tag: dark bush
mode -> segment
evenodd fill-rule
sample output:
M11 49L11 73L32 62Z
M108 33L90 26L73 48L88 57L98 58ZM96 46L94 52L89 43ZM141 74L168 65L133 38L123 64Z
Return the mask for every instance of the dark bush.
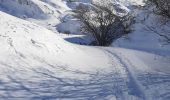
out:
M82 23L82 28L83 32L88 33L90 33L94 39L95 40L91 43L94 45L103 46L108 46L115 40L126 34L128 34L131 30L130 26L132 25L133 19L133 18L125 9L119 8L119 5L114 5L111 0L106 0L104 1L100 0L97 2L92 2L92 4L87 5L81 4L74 10L75 14L74 16ZM118 14L118 12L121 12L121 14Z

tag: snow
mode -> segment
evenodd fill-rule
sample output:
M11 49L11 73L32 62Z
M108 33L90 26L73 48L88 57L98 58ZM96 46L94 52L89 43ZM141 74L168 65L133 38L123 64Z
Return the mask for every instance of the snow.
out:
M169 45L162 46L157 35L145 32L143 27L140 23L134 24L135 31L129 35L130 40L122 38L113 43L113 47L97 47L73 44L74 43L78 43L87 44L91 42L90 37L79 34L79 25L75 20L75 19L69 16L71 10L74 4L81 3L87 3L91 1L84 1L74 2L69 4L65 1L61 0L24 0L32 3L29 5L25 4L19 4L18 0L0 0L0 70L0 99L3 100L77 100L170 100L170 60L167 58L170 57L170 49ZM118 0L124 4L127 3L127 8L131 5L141 5L144 3L139 0ZM64 28L71 30L71 32L80 35L65 35L57 31L65 31ZM138 17L143 18L142 14L145 12L137 12ZM20 16L25 16L24 18Z
M119 39L115 42L114 41L113 46L115 46L125 48L138 50L147 52L160 55L169 56L170 54L170 45L166 44L165 40L164 42L163 40L164 39L150 30L147 29L147 26L153 27L157 30L158 28L158 32L163 33L159 30L161 30L161 25L165 30L165 31L169 32L169 28L163 26L162 23L160 26L158 21L159 19L159 17L150 13L150 11L143 9L134 9L134 12L136 16L135 21L137 22L133 25L132 29L135 31L133 31L127 36L123 37ZM169 22L167 26L169 26L170 25Z
M144 1L146 0L116 0L122 3L126 6L138 5L142 6L145 5Z

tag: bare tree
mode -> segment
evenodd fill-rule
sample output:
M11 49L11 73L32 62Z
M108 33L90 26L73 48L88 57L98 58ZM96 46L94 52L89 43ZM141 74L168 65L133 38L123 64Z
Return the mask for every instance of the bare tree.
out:
M92 45L106 46L110 45L113 41L122 36L130 32L131 30L130 25L131 27L133 17L125 10L120 8L118 9L117 5L112 4L114 3L108 2L111 0L105 0L103 3L102 0L98 0L98 2L91 2L93 3L89 5L85 5L81 4L76 8L75 12L75 16L81 23L82 21L82 30L87 33L91 33L94 39L94 42L92 42ZM119 14L117 13L118 11L116 10L119 10L119 12L123 12L123 14Z

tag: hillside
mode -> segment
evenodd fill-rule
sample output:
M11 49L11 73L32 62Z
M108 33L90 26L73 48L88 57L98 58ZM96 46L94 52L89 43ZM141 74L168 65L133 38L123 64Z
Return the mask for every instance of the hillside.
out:
M130 41L124 38L122 38L113 43L113 45L109 47L89 46L80 45L71 43L69 42L72 41L81 42L88 41L87 37L81 37L85 35L75 34L65 35L58 32L61 27L56 27L62 25L62 27L78 32L74 30L79 25L73 18L69 16L71 12L70 11L77 3L89 3L89 1L82 1L70 3L60 0L25 0L25 2L18 2L21 0L0 0L0 70L0 100L169 100L170 98L170 62L168 58L170 55L170 45L160 46L159 37L156 36L158 35L143 33L140 23L135 24L135 31L129 35ZM141 2L136 2L136 0L130 0L126 7L131 10L129 5L141 4ZM124 5L125 0L122 0L120 4ZM63 22L63 18L67 18L66 23ZM141 13L136 14L139 16L143 15L142 10ZM139 38L144 35L144 38Z

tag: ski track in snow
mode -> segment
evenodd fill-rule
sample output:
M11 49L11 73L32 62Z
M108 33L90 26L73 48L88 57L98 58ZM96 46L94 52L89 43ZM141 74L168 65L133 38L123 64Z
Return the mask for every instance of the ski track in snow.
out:
M118 50L114 50L112 51L108 49L104 49L106 52L111 54L111 55L116 57L120 62L126 70L128 75L129 80L128 85L128 87L130 91L132 94L142 98L144 100L169 100L170 98L170 91L169 93L170 87L169 89L170 81L170 74L150 72L136 73L135 71L135 67L131 61L127 58L120 52Z
M22 50L18 50L14 42L17 42L10 35L15 34L19 30L21 26L24 30L22 33L26 32L22 38L27 37L26 33L30 34L35 31L28 32L31 30L35 30L38 26L31 24L23 24L23 27L18 23L11 24L10 21L17 19L10 19L12 20L7 20L5 24L10 27L8 32L4 34L0 34L0 38L6 42L10 50L4 56L12 59L13 61L8 62L8 61L5 62L0 60L0 66L1 70L0 77L0 100L109 100L110 96L112 100L170 100L170 74L158 73L147 72L139 73L135 72L135 66L131 60L122 53L117 50L97 47L101 51L105 53L109 58L110 62L112 65L108 72L97 71L93 72L78 70L71 69L69 66L54 65L50 63L43 58L34 54L28 56L23 53ZM53 53L46 43L47 42L39 41L35 36L35 39L30 36L29 43L38 50L43 50L48 52L47 54ZM67 49L57 45L65 45L63 44L56 44L56 51L60 53L65 53L63 49ZM35 66L31 65L31 61L35 61L36 63L40 63L41 66ZM9 30L13 33L8 34ZM94 49L92 46L90 49ZM55 22L51 25L56 24ZM3 22L3 18L1 21ZM77 78L82 77L83 78Z
M128 86L132 94L136 95L144 99L145 100L146 99L147 100L145 96L145 95L144 91L143 91L141 86L139 82L137 81L135 73L134 73L130 67L131 66L132 66L129 61L125 62L125 60L128 60L124 57L123 59L120 55L117 54L119 53L114 53L112 50L112 52L108 50L105 51L111 54L111 55L116 57L120 62L124 68L125 68L129 79Z

